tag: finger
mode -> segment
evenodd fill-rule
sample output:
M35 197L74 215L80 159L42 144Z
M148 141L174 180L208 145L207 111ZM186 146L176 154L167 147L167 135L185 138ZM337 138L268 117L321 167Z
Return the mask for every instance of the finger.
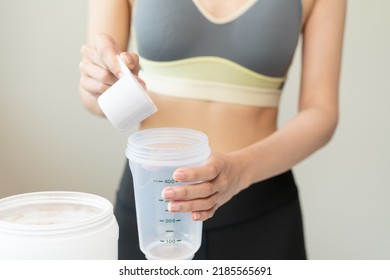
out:
M217 192L215 185L209 182L197 184L192 185L178 186L172 186L164 188L162 192L162 198L166 200L190 200L198 198L206 198Z
M138 75L138 73L140 69L138 56L135 53L123 52L120 55L121 59L125 62L126 65L130 70L133 74Z
M208 219L213 217L215 213L218 208L218 207L216 204L213 208L203 211L196 211L192 212L191 216L194 221L204 221Z
M80 50L82 55L83 55L84 60L87 60L92 63L104 69L108 69L107 68L104 64L104 63L100 57L99 53L97 51L96 47L91 45L83 45Z
M135 77L140 85L146 90L147 90L146 83L138 76L139 70L140 72L139 57L134 53L122 52L120 55L121 59L125 62L126 65L135 76Z
M86 75L82 75L80 79L80 86L89 93L96 98L98 97L110 87L110 86Z
M200 167L194 168L182 168L176 169L173 175L173 177L176 181L183 182L210 181L216 178L223 168L222 164L220 161L214 160L208 160L210 161L206 164Z
M83 59L80 63L79 65L80 71L81 74L87 76L96 80L109 86L113 84L118 80L117 77L110 72L106 69L102 68L99 66L91 62L87 59Z
M206 211L216 206L216 199L214 195L207 198L185 201L170 201L167 206L169 212L185 212L202 211Z
M141 85L144 89L145 90L147 90L146 83L141 79L137 76L136 75L137 80Z
M120 51L113 39L109 36L104 34L100 34L96 39L96 48L97 52L101 58L103 63L104 68L108 70L112 73L118 78L122 76L121 70L119 64L117 60L116 55L120 53Z

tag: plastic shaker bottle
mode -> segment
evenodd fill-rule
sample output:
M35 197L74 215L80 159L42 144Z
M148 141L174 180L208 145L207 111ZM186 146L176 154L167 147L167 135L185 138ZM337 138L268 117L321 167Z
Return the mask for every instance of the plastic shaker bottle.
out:
M126 151L134 181L134 185L137 221L140 247L147 259L192 259L201 244L202 228L202 221L193 221L189 212L179 213L170 213L167 209L167 201L162 199L161 193L164 187L181 185L172 178L174 170L180 167L195 167L203 165L209 159L210 151L207 135L195 130L179 128L156 128L135 132L128 138L128 146Z

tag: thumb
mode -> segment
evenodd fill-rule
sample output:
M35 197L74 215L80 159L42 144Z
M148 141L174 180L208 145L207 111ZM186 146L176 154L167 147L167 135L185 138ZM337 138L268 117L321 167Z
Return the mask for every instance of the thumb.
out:
M127 52L123 52L119 54L121 58L125 63L126 65L130 70L133 74L138 75L139 69L140 71L139 59L138 55L134 53Z
M128 52L123 52L119 55L122 60L133 74L135 75L135 77L141 86L146 90L147 90L146 84L144 80L141 79L138 75L140 68L139 62L139 58L137 54Z

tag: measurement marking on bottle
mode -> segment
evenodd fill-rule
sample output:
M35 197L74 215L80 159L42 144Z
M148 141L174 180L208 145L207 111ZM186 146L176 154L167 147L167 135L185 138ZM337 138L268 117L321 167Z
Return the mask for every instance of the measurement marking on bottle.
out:
M161 238L160 243L164 243L171 244L178 243L182 241L181 239L162 239Z
M164 180L158 179L153 179L152 182L154 183L158 183L173 184L177 183L179 182L173 179L162 179Z
M173 233L175 231L173 230L166 230L167 233Z
M159 222L164 223L168 223L166 224L170 223L174 223L181 222L181 219L175 219L169 218L171 219L159 219Z

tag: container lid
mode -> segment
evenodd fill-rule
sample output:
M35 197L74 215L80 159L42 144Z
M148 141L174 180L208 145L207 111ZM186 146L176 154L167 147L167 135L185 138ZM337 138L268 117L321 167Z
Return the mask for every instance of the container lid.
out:
M54 191L52 192L38 192L21 194L0 199L0 232L11 232L17 234L27 234L31 235L44 234L54 234L78 231L96 226L105 222L113 216L113 208L111 203L105 198L91 194L76 192L60 192Z

